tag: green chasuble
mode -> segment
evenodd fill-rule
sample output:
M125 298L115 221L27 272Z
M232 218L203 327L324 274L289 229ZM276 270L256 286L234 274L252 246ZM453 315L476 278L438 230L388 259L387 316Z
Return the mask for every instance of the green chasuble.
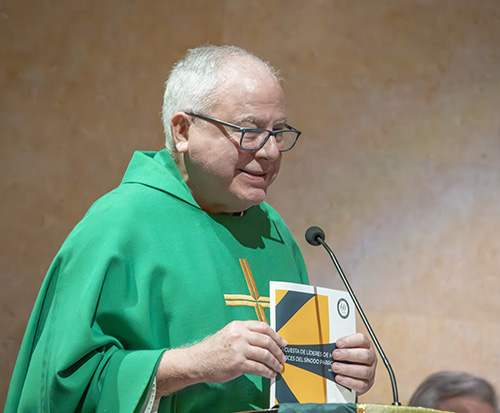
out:
M64 412L83 411L132 412L141 410L151 387L160 358L165 350L195 343L218 331L233 320L269 319L269 280L307 283L306 269L299 249L285 224L276 212L265 203L252 207L242 216L210 215L199 208L167 150L159 152L136 152L119 187L98 200L70 234L52 263L42 287L27 328L12 379L5 412ZM230 412L269 407L269 381L257 376L245 375L227 383L194 385L161 399L159 412Z

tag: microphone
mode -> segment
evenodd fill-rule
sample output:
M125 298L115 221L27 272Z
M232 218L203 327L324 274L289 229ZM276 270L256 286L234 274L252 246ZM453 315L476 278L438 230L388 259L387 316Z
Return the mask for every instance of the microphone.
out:
M315 246L322 245L329 254L347 290L355 305L362 320L368 331L370 336L388 371L391 381L393 396L393 401L392 405L401 406L401 404L398 399L398 394L395 376L391 366L362 309L356 297L333 252L325 242L325 235L323 230L316 226L312 226L305 232L305 238L309 244Z

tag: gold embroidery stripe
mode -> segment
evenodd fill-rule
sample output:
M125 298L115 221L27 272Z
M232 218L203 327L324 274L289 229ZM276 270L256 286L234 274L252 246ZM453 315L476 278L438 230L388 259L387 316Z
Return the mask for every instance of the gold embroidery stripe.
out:
M257 301L257 297L255 296L255 292L252 285L251 280L250 282L251 273L249 274L247 269L248 267L248 263L246 259L241 259L240 257L240 264L242 268L249 291L255 301ZM257 305L256 304L255 308L257 316L259 321L263 321L261 313Z
M261 312L262 320L260 320L266 323L269 324L263 308L263 305L259 304L258 307L260 314Z
M248 295L236 294L224 294L224 297L226 300L231 299L237 299L250 300L255 301L253 297ZM270 298L268 297L260 297L257 301L260 303L265 302L263 303L268 303L270 302Z
M366 405L364 404L357 404L357 413L366 413Z
M226 305L229 306L246 306L257 307L257 305L255 302L245 301L226 301Z
M248 264L246 259L241 259L240 257L240 264L242 268L242 270L244 274L247 285L248 288L250 293L255 300L257 300L258 297L255 296L255 291L253 290L249 275L247 271L247 266Z
M241 305L257 307L257 305L258 305L265 308L270 308L270 304L266 304L258 303L254 301L250 301L230 300L226 300L226 305L230 306L234 306Z
M256 301L258 301L260 297L259 296L255 282L251 271L249 267L247 259L239 259L242 266L245 277L249 286L250 293L254 296ZM256 308L257 315L259 320L268 323L265 313L261 305L258 305Z
M249 267L247 259L240 259L240 263L242 267L249 290L249 291L256 301L258 301L259 297L253 276ZM255 308L259 321L263 321L267 323L267 319L264 311L261 305L257 305Z
M244 263L244 264L246 268L246 274L248 274L249 279L253 293L255 294L255 297L258 301L259 297L259 296L257 288L255 283L254 278L251 271L247 261L245 258Z
M227 299L241 299L250 300L254 300L254 298L253 297L249 295L235 294L224 294L224 298Z

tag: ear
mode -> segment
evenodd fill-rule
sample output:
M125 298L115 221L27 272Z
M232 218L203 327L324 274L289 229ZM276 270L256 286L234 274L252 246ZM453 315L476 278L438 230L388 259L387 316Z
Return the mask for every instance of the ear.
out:
M170 127L173 140L175 146L178 153L183 153L187 152L188 148L188 142L190 121L188 115L183 112L177 112L172 118L170 123Z

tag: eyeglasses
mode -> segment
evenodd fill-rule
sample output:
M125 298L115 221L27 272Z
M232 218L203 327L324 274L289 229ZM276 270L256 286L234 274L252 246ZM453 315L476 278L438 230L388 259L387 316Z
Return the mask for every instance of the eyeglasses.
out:
M247 150L257 150L263 147L271 136L274 136L278 148L280 152L285 152L291 150L302 132L299 131L287 124L285 124L286 129L273 131L260 128L256 128L242 127L206 116L189 112L186 112L186 114L211 122L219 124L236 129L241 132L240 145L241 148Z

